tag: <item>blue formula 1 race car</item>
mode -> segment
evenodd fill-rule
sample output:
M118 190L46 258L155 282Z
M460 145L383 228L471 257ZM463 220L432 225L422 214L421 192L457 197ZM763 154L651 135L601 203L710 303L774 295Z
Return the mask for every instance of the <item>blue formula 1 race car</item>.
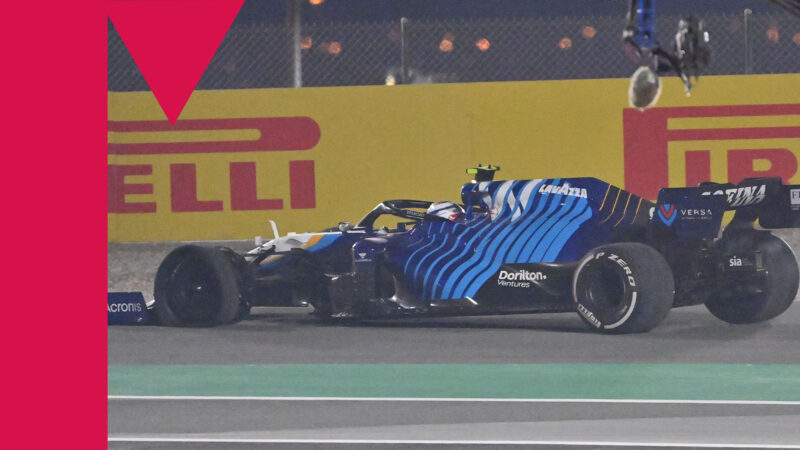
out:
M329 322L411 317L556 312L576 312L590 328L606 333L646 332L660 323L672 307L705 304L712 314L728 323L753 323L777 317L792 304L798 289L798 264L789 245L766 229L800 226L800 185L783 185L778 178L748 178L737 185L706 183L690 188L663 188L656 204L595 178L577 178L492 181L497 167L484 166L468 170L475 178L461 189L462 204L397 199L380 203L354 226L346 223L320 233L290 233L261 244L244 255L226 248L189 245L174 249L159 266L155 282L155 312L162 325L209 326L233 322L247 315L251 306L314 306L314 314ZM401 219L394 229L375 227L378 217L390 214ZM723 214L734 210L733 218L723 231Z

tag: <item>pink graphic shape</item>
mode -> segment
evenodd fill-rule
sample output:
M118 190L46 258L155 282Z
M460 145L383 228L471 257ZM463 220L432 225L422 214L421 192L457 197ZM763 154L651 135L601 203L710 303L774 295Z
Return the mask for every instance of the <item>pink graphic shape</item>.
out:
M108 15L170 123L174 125L245 0L107 0Z

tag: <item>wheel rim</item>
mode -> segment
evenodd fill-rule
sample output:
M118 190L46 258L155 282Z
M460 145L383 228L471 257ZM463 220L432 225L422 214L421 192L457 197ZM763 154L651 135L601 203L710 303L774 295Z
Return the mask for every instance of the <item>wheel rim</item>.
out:
M591 311L598 320L604 324L612 323L620 319L625 313L628 307L625 285L625 280L615 268L598 261L590 267L584 267L584 275L580 280L578 286L578 298L584 306Z
M772 264L769 257L765 252L758 249L758 243L751 238L742 242L734 241L730 248L726 249L726 253L735 253L739 251L753 252L762 254L764 259L763 264L765 268L764 272L759 274L748 274L743 277L737 276L726 280L718 294L720 296L739 303L746 307L752 307L760 303L770 290L772 278L770 274L769 268Z
M213 321L221 306L221 287L214 271L208 264L203 264L196 261L185 261L178 264L174 270L170 279L167 298L170 308L178 318L187 323L208 323Z

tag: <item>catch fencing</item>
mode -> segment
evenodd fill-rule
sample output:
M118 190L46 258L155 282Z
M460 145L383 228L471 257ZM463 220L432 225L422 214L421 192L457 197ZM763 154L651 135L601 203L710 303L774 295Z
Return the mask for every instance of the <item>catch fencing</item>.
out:
M620 37L625 22L623 17L587 16L549 19L521 18L450 21L424 21L402 20L398 22L302 24L297 34L291 26L234 22L199 83L197 89L242 89L305 86L322 86L542 80L629 77L637 65L623 53ZM711 36L712 61L704 73L710 75L758 73L800 73L800 18L779 12L742 14L721 14L702 17ZM108 78L110 91L148 91L148 86L110 21L108 36ZM658 37L665 44L670 41L680 17L661 15L657 23Z

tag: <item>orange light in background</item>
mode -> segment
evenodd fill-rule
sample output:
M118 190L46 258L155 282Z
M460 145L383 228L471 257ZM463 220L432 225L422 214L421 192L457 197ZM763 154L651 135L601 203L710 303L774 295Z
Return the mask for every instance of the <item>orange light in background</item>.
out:
M315 6L320 5L323 3L324 3L325 0L309 0L309 2L310 4Z
M455 37L453 33L449 32L445 32L439 44L439 50L443 52L449 52L453 50Z
M307 50L312 47L313 43L313 41L311 37L304 37L301 42L301 49L306 50Z
M587 25L582 28L582 34L584 38L591 39L596 35L596 30L593 26Z
M333 55L337 55L341 53L342 49L341 43L337 41L332 41L328 46L327 50L329 54Z
M800 32L796 33L795 33L793 37L793 42L798 45L800 45Z
M560 40L558 44L558 48L565 50L570 49L572 46L572 41L569 37L565 37Z
M773 27L772 27L768 29L766 33L766 37L773 42L778 42L780 38L779 32L777 28Z
M475 44L478 49L483 52L484 51L488 50L490 48L491 44L489 40L485 38L479 38L481 39L477 40Z

